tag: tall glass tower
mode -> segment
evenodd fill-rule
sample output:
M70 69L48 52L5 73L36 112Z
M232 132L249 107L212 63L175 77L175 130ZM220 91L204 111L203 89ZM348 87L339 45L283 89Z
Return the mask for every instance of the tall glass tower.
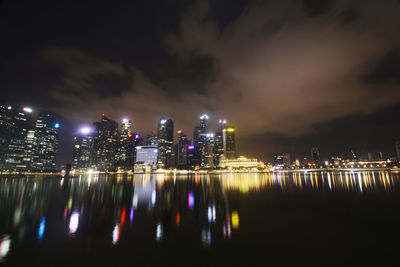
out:
M58 121L55 113L40 111L37 118L35 126L33 159L32 163L35 170L40 171L50 171L55 169L56 159L59 143L59 132L61 125Z
M223 131L223 138L224 154L227 159L232 159L236 158L236 152L235 133L235 127L233 126L226 126L224 130Z
M173 165L172 162L172 149L173 145L174 135L173 131L174 127L173 121L170 119L161 118L158 125L157 137L158 149L158 164L163 167L169 167Z
M188 147L189 145L187 135L185 134L180 130L177 132L178 136L178 142L176 152L176 161L177 165L181 167L189 165L188 164Z
M94 123L93 148L93 165L95 165L97 170L109 170L114 168L116 148L117 144L118 130L118 123L115 121L110 119L103 114L102 115L101 120Z
M133 133L132 128L132 120L124 118L121 123L120 136L117 148L116 157L116 166L122 167L125 169L132 169L135 161L135 152L136 140L138 139L138 135Z
M83 170L88 168L91 167L91 159L93 147L93 138L92 133L90 128L86 127L85 127L80 130L80 132L74 137L73 160L73 168L76 169L83 169Z
M206 136L208 128L208 119L209 119L208 115L205 114L200 117L200 125L195 127L194 130L193 138L195 150L194 155L195 153L194 157L196 165L198 165L202 167L206 166L207 156L207 151L206 147L207 143L207 139Z

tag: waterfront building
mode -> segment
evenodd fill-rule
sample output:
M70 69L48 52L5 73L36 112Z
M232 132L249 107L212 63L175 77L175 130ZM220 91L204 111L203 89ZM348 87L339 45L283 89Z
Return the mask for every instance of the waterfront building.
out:
M223 130L225 129L226 125L226 120L219 120L218 124L218 128L216 133L215 136L214 155L215 155L214 160L215 167L216 166L218 166L220 157L224 154L223 135Z
M93 164L97 170L107 170L114 169L115 157L117 143L118 131L118 123L115 121L110 119L103 114L102 115L101 120L94 123L93 146Z
M187 156L188 166L193 167L195 167L197 164L197 160L195 158L195 149L193 141L189 140L188 141L187 152Z
M320 166L320 156L319 151L317 147L312 147L311 152L311 156L313 164L317 167Z
M295 161L295 167L298 168L300 167L300 162L299 158L296 158Z
M276 167L283 167L284 165L284 159L283 154L277 154L273 155L273 165Z
M74 140L73 138L74 143L73 152L73 164L72 164L74 169L86 169L93 166L91 166L92 161L93 141L93 137L90 128L86 127L85 127L80 130L79 134L75 135Z
M284 152L283 157L284 166L287 167L291 166L291 157L289 153L285 153Z
M212 168L215 167L215 162L214 164L215 158L215 153L214 155L215 147L215 138L213 133L209 133L205 135L207 136L206 137L205 158L206 156L205 160L204 167L208 168Z
M54 113L43 111L39 111L34 130L34 135L32 164L32 168L37 171L51 171L55 169L56 161L56 157L58 152L59 140L59 132L61 125L57 118L56 114Z
M231 169L252 170L264 170L266 169L266 165L261 161L257 159L251 159L241 156L241 157L233 159L221 159L220 167L223 168Z
M158 151L158 147L156 146L137 146L136 149L136 158L135 165L138 164L147 164L151 166L151 169L157 169Z
M232 159L236 158L236 153L235 134L235 127L233 126L226 126L224 130L223 131L223 138L224 154L227 160L228 159Z
M135 148L136 144L141 137L137 134L133 133L132 128L132 120L124 118L122 121L120 131L120 136L118 142L116 154L116 159L115 157L117 167L121 167L125 169L132 169L135 161Z
M27 107L21 108L5 105L0 105L0 170L20 170L31 169L32 165L32 152L34 133L32 129L32 109Z
M176 146L176 152L175 150L176 158L176 163L178 167L183 167L188 165L188 144L189 146L187 135L185 134L180 130L178 132L177 130L178 138L178 142Z
M170 167L172 164L172 157L173 135L173 129L174 125L172 120L170 119L161 118L158 125L157 137L158 149L158 164L162 167Z
M203 167L206 165L207 157L206 141L206 136L208 128L208 115L204 114L204 115L200 116L200 125L195 127L194 130L193 136L194 146L195 151L194 152L194 158L195 164L200 166Z
M156 131L152 131L151 134L148 134L146 140L145 145L150 146L156 146L158 145L157 140L157 133Z

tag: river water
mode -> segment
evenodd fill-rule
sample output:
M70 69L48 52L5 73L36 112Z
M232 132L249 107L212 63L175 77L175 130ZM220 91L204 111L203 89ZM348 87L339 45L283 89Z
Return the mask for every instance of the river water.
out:
M301 172L170 175L163 174L98 176L93 175L65 178L52 176L18 177L0 177L0 264L26 266L89 266L98 265L121 266L139 265L143 266L158 265L216 266L221 265L305 265L309 266L334 265L352 266L357 265L387 265L397 259L400 233L400 174L385 171L325 172Z

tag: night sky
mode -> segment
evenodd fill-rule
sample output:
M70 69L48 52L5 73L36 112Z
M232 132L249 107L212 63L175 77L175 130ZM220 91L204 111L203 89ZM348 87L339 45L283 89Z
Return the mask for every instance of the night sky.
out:
M116 121L125 117L132 118L135 130L145 135L155 129L159 118L164 115L174 120L176 130L181 129L191 137L202 113L210 114L211 127L215 127L218 119L227 119L228 123L236 126L238 154L270 160L274 153L289 152L294 157L309 157L311 146L318 146L323 159L336 155L349 157L351 148L357 154L382 151L385 157L395 156L394 142L400 137L400 1L295 1L174 0L146 1L29 1L2 0L0 4L0 72L1 102L7 104L21 104L56 112L62 116L63 123L59 164L71 161L72 137L79 127L99 119L102 112Z

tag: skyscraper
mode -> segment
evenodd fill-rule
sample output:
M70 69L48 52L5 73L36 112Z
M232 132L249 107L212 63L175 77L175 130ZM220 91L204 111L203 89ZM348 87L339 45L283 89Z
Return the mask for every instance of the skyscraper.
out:
M194 153L194 160L196 161L196 165L199 165L203 167L206 165L207 156L206 143L206 135L208 128L207 121L208 123L208 115L205 114L200 117L200 126L196 126L194 129L193 139L195 152Z
M73 160L73 168L76 169L87 169L87 168L91 167L91 159L93 147L93 137L90 128L86 127L85 127L80 130L80 132L74 137Z
M187 156L188 166L193 167L194 167L199 164L196 162L198 162L195 158L195 149L193 141L189 140L188 141L187 152Z
M226 124L226 120L219 120L218 125L218 129L215 135L215 142L214 151L215 157L214 162L215 166L218 166L219 164L220 156L224 154L223 135L223 131L225 128Z
M34 144L33 159L32 163L35 170L42 171L54 170L55 168L57 152L58 152L59 138L59 130L62 125L58 121L55 113L48 112L44 111L40 111L37 118L35 126L34 139Z
M311 155L312 161L317 167L320 165L320 156L319 151L317 147L312 147L311 151Z
M157 140L157 133L156 131L152 131L151 134L148 134L146 140L145 145L150 146L156 146L158 145Z
M173 143L173 129L174 125L172 120L170 119L166 120L168 119L161 118L158 125L157 139L158 145L158 163L162 166L166 167L170 167L172 164L172 160L171 156Z
M224 130L223 131L223 140L224 154L227 160L228 159L232 159L236 158L236 153L235 134L235 127L233 126L226 126Z
M214 163L215 157L215 153L214 155L215 147L215 138L213 133L209 133L207 134L206 135L206 153L204 167L211 168L213 168L215 165L215 161Z
M110 119L103 114L102 113L101 121L94 123L93 148L93 163L98 170L108 170L114 168L116 147L117 143L118 125L116 121Z
M132 133L132 120L124 118L122 121L120 132L120 136L117 147L116 158L116 166L122 167L125 169L132 169L133 167L135 156L135 152L136 140L139 139L139 135Z
M31 169L33 137L34 133L32 129L32 116L31 118L32 109L27 107L23 108L1 105L0 108L0 170L22 170Z
M283 167L284 165L284 155L282 154L277 154L273 155L273 165L276 167Z
M189 146L187 135L185 134L180 130L177 132L178 136L178 140L176 152L176 162L179 167L183 167L188 165L188 144Z

